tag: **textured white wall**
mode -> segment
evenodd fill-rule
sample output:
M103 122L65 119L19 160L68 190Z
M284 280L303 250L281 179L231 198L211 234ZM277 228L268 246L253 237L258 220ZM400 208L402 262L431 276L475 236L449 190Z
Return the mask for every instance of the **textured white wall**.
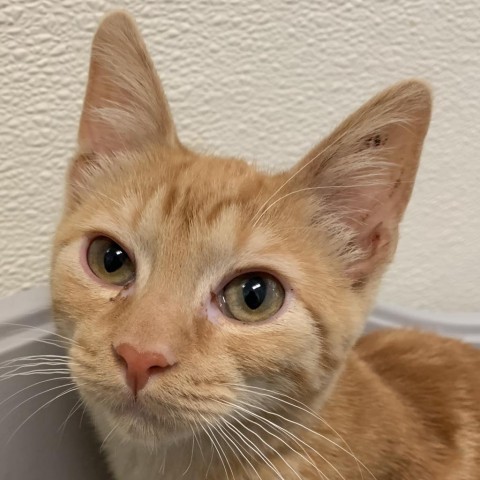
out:
M240 155L273 169L289 166L360 103L390 83L409 76L425 77L435 86L436 98L434 115L412 204L405 221L398 255L381 292L381 300L395 304L447 310L480 310L480 60L480 9L477 0L460 0L421 2L414 0L351 1L273 0L266 1L190 0L175 1L143 0L111 2L105 1L0 0L0 296L48 281L49 245L61 202L64 169L72 151L87 72L90 41L101 14L112 7L125 7L135 14L162 77L182 138L188 143L218 152Z

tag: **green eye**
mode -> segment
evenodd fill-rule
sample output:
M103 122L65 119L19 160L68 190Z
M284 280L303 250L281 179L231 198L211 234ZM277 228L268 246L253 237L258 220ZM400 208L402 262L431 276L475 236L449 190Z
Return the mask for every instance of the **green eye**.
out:
M226 315L242 322L251 323L267 320L280 310L284 302L285 296L285 292L280 282L272 276L261 272L254 272L241 275L233 280L225 286L221 294L221 307Z
M130 282L135 277L135 269L133 263L123 248L112 240L106 237L97 237L91 243L88 248L87 255L87 261L91 270L97 277L106 282L111 284L123 286Z

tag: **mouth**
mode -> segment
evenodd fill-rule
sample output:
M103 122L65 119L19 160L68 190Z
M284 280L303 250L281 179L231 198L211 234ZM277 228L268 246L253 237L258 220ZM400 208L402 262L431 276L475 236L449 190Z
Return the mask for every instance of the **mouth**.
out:
M146 406L144 402L136 400L119 406L104 408L104 417L111 426L116 429L117 433L126 438L148 444L156 444L160 440L170 439L175 440L192 433L192 425L180 420L176 417L166 412L164 408L159 408L154 411Z
M225 415L231 413L232 398L230 392L223 389L212 393L210 384L205 392L175 389L165 387L154 392L143 391L135 397L125 386L99 384L95 382L82 384L79 389L84 399L92 411L94 420L101 424L106 423L105 428L113 429L124 438L138 441L149 444L174 440L191 436L202 431L202 425L215 424Z
M171 403L163 400L130 396L121 400L117 397L116 402L107 404L103 401L101 406L96 402L96 409L117 433L129 439L150 445L165 441L169 443L189 438L194 434L202 431L202 424L218 422L221 412L213 411L204 405L196 407L190 406L184 406L179 402Z

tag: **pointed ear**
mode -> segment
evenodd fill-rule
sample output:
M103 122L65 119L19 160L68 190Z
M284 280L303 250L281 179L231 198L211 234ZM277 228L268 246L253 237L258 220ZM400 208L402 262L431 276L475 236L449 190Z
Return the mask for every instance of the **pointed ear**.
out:
M301 189L316 196L315 223L331 232L337 247L345 260L347 272L355 286L362 286L376 273L382 273L385 266L392 258L398 239L398 226L411 195L424 139L428 128L431 112L431 95L429 87L420 81L412 80L400 83L376 96L343 122L330 136L311 151L293 170L295 188Z
M176 132L168 104L159 79L145 45L132 18L125 12L117 11L106 16L98 28L93 41L88 84L81 117L78 138L80 153L84 155L95 154L106 154L119 151L133 149L146 142L152 141L163 144L170 145L177 143Z

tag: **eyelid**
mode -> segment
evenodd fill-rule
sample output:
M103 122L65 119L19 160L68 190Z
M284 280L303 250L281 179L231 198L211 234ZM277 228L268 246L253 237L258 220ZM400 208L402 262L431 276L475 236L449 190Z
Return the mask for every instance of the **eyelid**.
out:
M125 242L118 240L118 236L115 234L106 233L101 231L95 231L97 230L88 232L85 236L87 243L87 249L93 240L97 238L103 237L108 239L119 245L125 252L129 258L135 268L136 266L136 259L133 250L126 246Z
M219 313L222 317L238 326L245 326L249 328L253 326L259 326L274 322L276 320L282 316L289 307L294 295L294 289L291 287L289 282L285 280L285 276L275 271L271 268L265 268L256 266L251 268L240 269L225 277L218 288L212 291L213 296L210 301L215 303ZM266 320L250 323L246 323L239 321L232 316L227 315L225 312L228 308L223 309L226 303L220 303L225 300L223 293L226 286L236 278L249 273L257 273L270 275L279 282L284 291L284 300L282 305L279 310Z
M224 276L218 287L211 291L218 297L228 284L236 278L245 274L262 273L269 275L278 280L285 291L293 291L290 285L290 283L283 274L272 268L263 266L256 265L256 266L241 268L234 270L228 275Z
M137 273L137 266L135 261L135 257L131 254L131 251L124 247L122 243L118 242L114 236L108 235L102 232L92 231L84 235L79 251L79 261L82 268L89 278L97 284L114 291L119 291L126 288L126 286L107 282L95 274L92 270L88 262L88 250L93 240L97 238L104 237L118 244L123 249L130 259L134 272L133 281L129 282L127 288L130 292L135 284Z

